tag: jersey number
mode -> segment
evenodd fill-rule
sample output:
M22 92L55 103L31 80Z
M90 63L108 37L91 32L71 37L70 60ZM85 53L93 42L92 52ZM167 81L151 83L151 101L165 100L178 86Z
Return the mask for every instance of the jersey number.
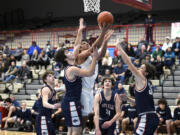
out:
M110 115L110 110L106 109L106 113L109 117Z
M150 87L149 92L150 95L153 95L153 92L152 87Z

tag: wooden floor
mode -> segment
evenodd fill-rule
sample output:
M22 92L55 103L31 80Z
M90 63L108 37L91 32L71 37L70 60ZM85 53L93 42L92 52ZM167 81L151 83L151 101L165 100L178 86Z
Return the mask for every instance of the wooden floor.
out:
M12 131L0 130L0 135L36 135L36 133L32 133L31 131L31 133L25 132L20 132Z

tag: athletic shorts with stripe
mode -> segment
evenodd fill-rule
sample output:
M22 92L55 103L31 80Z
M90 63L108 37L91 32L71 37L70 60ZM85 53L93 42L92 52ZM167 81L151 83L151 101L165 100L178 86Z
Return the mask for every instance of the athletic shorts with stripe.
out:
M134 132L135 135L153 135L158 126L159 123L159 119L156 113L148 113L146 114L145 114L138 116L138 122L137 120L136 128Z
M66 126L69 127L81 127L82 123L82 119L81 108L81 104L79 100L79 102L77 101L63 101L61 106L62 108L63 113L65 118Z
M36 131L37 135L56 135L53 123L52 122L51 116L46 117L48 116L42 116L38 115L36 118Z

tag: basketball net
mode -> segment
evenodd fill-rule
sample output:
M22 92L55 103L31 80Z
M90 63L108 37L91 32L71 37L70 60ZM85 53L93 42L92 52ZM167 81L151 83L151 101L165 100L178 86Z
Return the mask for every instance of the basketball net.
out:
M84 4L84 12L88 12L93 11L91 12L99 13L100 11L100 0L83 0Z

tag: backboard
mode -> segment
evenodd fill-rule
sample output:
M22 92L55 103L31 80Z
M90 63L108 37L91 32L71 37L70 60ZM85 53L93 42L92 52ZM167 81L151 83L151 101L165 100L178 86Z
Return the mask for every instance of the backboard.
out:
M133 7L137 8L141 10L148 11L152 10L152 0L113 0L114 2L123 4Z

